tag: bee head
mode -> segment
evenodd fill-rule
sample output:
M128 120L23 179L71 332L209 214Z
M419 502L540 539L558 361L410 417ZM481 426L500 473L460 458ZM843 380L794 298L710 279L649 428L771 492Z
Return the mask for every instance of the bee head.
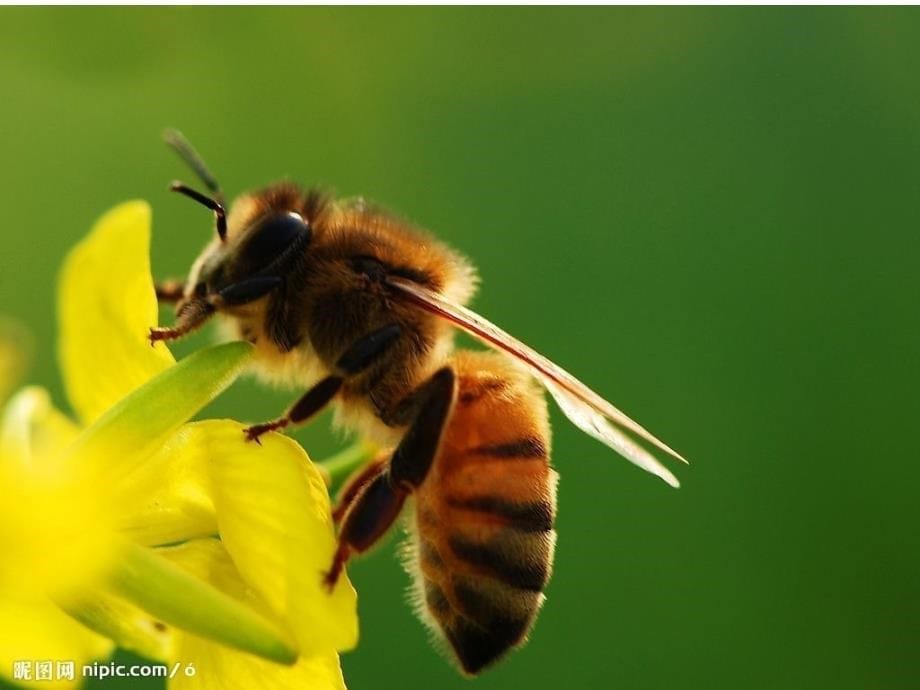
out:
M151 342L180 338L199 327L218 311L256 302L281 286L303 256L312 236L310 206L295 206L283 193L276 197L271 195L257 204L253 196L245 196L236 205L229 225L219 184L191 144L177 131L169 130L163 134L166 141L192 169L209 190L210 195L199 192L180 182L171 183L170 189L194 200L212 211L215 218L216 236L195 261L183 288L178 290L171 286L158 287L158 298L172 302L176 305L176 322L174 326L152 328L150 335ZM277 185L273 191L282 192L287 188Z
M216 237L205 249L193 265L177 307L179 311L209 313L221 307L241 305L258 300L282 284L285 277L310 240L312 233L309 223L302 214L283 205L269 205L257 214L244 213L245 220L233 224L228 233L228 220L219 184L200 156L182 134L175 130L166 130L164 139L196 174L210 191L210 196L197 191L180 182L173 182L169 189L187 196L214 212L216 225Z
M263 297L281 284L310 241L312 233L309 223L299 212L287 210L270 210L228 233L219 219L217 237L207 246L192 266L184 291L186 300L205 299L216 307L241 305Z

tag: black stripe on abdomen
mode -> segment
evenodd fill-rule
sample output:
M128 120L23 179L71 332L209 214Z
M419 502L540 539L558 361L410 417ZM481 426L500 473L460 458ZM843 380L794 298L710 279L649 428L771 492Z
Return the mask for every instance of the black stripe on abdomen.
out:
M460 536L454 535L449 538L449 545L457 557L515 588L532 591L542 591L548 577L548 569L547 558L541 558L539 553L529 553L530 561L524 561L514 558L507 552L504 542L500 539L482 543L475 542Z
M520 503L511 501L495 496L479 496L471 498L460 499L455 497L448 497L447 502L450 507L498 517L510 527L526 532L548 532L553 528L554 514L553 507L549 501L544 500Z
M496 394L508 388L508 381L499 378L476 381L475 383L469 384L465 381L461 380L457 401L462 405L469 405L478 401L484 396L488 394Z
M547 451L545 443L539 437L526 437L507 443L482 445L469 449L468 452L475 455L498 458L517 458L526 459L547 457Z

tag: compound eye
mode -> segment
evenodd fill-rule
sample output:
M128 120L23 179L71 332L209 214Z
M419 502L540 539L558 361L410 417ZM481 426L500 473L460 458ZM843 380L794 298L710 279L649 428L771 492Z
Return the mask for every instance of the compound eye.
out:
M269 215L258 220L250 232L241 250L246 262L256 269L264 268L279 258L295 243L305 243L309 241L311 230L305 219L295 212L289 212Z

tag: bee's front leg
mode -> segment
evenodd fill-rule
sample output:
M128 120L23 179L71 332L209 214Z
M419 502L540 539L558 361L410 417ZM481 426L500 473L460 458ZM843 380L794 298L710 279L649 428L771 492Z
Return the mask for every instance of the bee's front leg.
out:
M216 311L215 306L203 299L193 299L181 305L177 313L176 324L172 327L150 328L149 338L151 345L158 341L168 341L180 338L195 330L205 323Z

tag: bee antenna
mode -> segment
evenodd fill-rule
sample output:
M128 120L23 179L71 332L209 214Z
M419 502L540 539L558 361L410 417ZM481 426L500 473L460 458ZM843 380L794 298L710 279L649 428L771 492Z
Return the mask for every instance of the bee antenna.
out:
M219 184L200 155L180 131L171 128L165 130L162 135L164 140L196 174L218 201L223 204L223 194Z
M224 208L220 201L207 196L197 191L178 181L173 181L169 187L170 190L184 195L201 204L215 213L216 221L216 229L221 242L226 241L227 229L226 213Z

